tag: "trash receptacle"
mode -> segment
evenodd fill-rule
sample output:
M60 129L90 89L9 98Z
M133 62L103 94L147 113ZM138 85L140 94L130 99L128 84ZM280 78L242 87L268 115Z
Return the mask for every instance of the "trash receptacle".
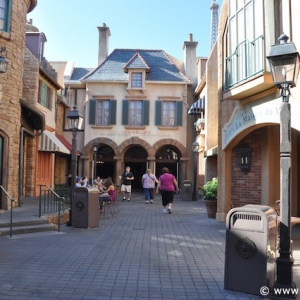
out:
M99 226L99 190L94 187L78 187L74 189L74 193L72 201L72 226L79 228L88 228L95 227Z
M192 201L192 182L187 180L184 180L183 185L183 186L180 190L181 200L184 201Z
M233 290L252 294L261 295L260 289L265 286L272 290L275 280L276 266L277 232L278 234L277 223L277 215L274 209L268 206L260 205L246 205L242 207L231 209L228 214L226 220L226 240L225 263L225 270L224 285L225 289Z

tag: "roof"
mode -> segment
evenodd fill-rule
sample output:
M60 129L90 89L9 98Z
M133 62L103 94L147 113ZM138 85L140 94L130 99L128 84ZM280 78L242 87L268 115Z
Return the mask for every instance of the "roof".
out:
M74 80L75 81L79 80L93 70L95 69L91 68L85 68L79 67L81 68L74 68L72 75L70 79L70 80Z
M129 64L131 68L147 69L146 77L146 81L162 81L184 83L190 83L190 81L177 67L163 50L148 50L126 49L115 49L97 68L81 79L86 82L93 81L121 81L128 82L128 75L125 71Z

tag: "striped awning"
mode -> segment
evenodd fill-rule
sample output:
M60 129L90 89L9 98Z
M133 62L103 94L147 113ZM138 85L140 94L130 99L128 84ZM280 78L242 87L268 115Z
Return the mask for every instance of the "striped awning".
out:
M203 97L197 100L191 107L188 112L188 115L200 115L202 110L206 109L205 108L205 96L203 96Z
M70 154L70 152L62 142L55 136L55 132L51 132L47 130L44 130L41 136L39 136L38 150L40 151L51 152L58 152L68 154Z

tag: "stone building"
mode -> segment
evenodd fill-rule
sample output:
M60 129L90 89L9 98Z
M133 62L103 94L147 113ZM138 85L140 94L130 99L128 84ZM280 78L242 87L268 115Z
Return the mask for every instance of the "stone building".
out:
M21 100L23 91L23 77L24 63L25 41L26 15L36 7L37 0L21 0L19 1L2 1L0 7L1 14L0 23L0 47L5 47L6 50L2 54L8 62L7 72L0 74L1 93L0 116L0 183L10 196L17 200L16 205L18 205L19 189L19 159L22 154L20 150L21 148L21 141L20 137L22 122L28 121L28 115L22 113L25 111L31 111L30 107L24 106ZM8 209L11 205L11 203L2 190L0 194L0 209ZM35 126L37 130L42 129L42 124L37 122Z

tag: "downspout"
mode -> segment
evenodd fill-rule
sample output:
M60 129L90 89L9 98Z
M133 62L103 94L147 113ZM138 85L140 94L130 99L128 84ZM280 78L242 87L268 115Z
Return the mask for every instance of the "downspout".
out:
M23 127L21 127L20 134L20 143L19 162L19 169L18 188L18 198L20 199L22 196L23 186L24 160L24 137L24 133L25 133L32 137L36 137L42 134L42 130L41 132L39 129L38 134L33 134L35 133ZM21 201L19 201L19 206L21 206Z

